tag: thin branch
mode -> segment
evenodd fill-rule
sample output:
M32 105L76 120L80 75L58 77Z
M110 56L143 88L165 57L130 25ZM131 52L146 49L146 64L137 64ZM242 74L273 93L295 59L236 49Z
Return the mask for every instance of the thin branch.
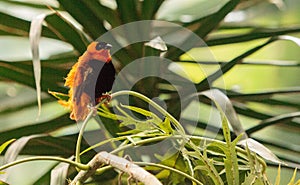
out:
M18 160L12 162L7 164L0 167L0 171L1 171L8 168L16 165L19 164L32 161L45 160L55 161L67 163L71 165L73 165L78 168L83 170L87 170L89 167L89 166L79 163L75 162L71 160L59 157L49 156L39 156L37 157L30 157Z
M94 113L94 110L91 110L84 121L83 122L81 127L79 133L77 140L76 146L75 157L75 162L80 163L81 163L80 158L81 143L82 141L83 135L88 122L92 117ZM101 102L94 107L94 109L96 109L102 105L102 104L108 100L108 98L104 98Z
M199 185L203 185L204 184L200 182L200 181L196 179L192 176L191 176L186 173L179 170L175 168L170 167L165 165L153 163L145 162L134 162L134 163L139 165L142 166L151 166L158 167L164 169L169 170L187 178L193 182Z
M86 181L89 177L95 173L98 168L105 164L113 167L125 173L129 174L130 178L136 179L137 180L145 184L146 185L162 185L162 183L153 175L137 165L125 159L109 153L103 151L94 156L94 157L88 164L89 167L90 165L90 169L86 171L80 171L74 179L70 184L71 185L77 185L82 183Z
M137 141L134 143L130 143L126 145L122 146L120 146L114 150L110 152L113 153L117 153L131 147L135 147L136 146L150 143L154 143L155 142L165 140L163 139L173 138L173 137L166 135L167 136L162 135L164 136L159 136L153 137L146 139ZM183 139L181 134L181 137L178 139Z

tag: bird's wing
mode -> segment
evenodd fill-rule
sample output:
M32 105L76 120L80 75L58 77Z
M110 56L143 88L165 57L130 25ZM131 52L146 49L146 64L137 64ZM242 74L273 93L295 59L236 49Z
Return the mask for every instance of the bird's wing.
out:
M94 106L96 102L95 96L95 92L97 79L101 69L102 69L105 62L97 60L90 60L85 63L81 65L79 65L74 77L73 96L73 113L75 117L76 120L81 120L85 119L86 115L88 114L89 110L88 106Z
M92 82L91 82L93 74L93 68L87 65L78 65L77 69L74 76L73 87L73 95L72 99L73 105L73 109L71 114L71 118L74 118L76 121L85 119L89 112L88 104L89 106L92 102L92 99L93 93L89 87L89 85L90 87Z
M86 87L91 83L91 77L93 74L93 68L88 66L79 66L76 73L74 77L73 94L73 101L77 104L81 101L81 97L83 93L90 94L93 92L89 92L89 88Z

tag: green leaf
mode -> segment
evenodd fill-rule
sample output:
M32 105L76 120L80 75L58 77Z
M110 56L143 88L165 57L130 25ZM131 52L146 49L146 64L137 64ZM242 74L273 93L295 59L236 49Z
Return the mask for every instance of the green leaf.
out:
M241 0L232 0L230 1L229 1L219 10L217 12L210 16L203 22L203 26L201 26L194 32L197 34L202 38L205 38L209 32L210 33L224 18L227 14L228 14L239 4Z
M109 23L110 23L113 28L118 26L122 23L120 23L120 18L115 10L113 10L107 7L100 4L98 0L90 0L88 1L82 1L93 13L99 20L105 20Z
M290 113L284 114L276 116L263 120L259 123L259 125L252 127L247 130L247 133L254 133L260 130L261 130L266 127L276 124L281 123L287 121L292 121L295 117L299 117L300 116L300 112L292 112Z
M40 178L36 180L32 185L33 185L49 184L50 183L51 173L50 169L49 171L44 172L42 176L38 177ZM57 165L55 163L52 168L53 168Z
M55 3L48 3L47 1L47 4L42 2L34 2L34 1L32 2L28 1L30 2L22 1L15 1L5 0L1 0L1 2L4 2L11 5L21 6L19 7L23 6L27 8L28 7L30 7L38 9L49 9L49 7L54 8L56 7L51 6Z
M1 35L13 35L28 36L29 34L30 21L26 21L4 13L0 12L0 17L1 33L2 31Z
M21 83L34 88L34 83L33 79L32 74L28 73L25 71L21 69L22 70L16 70L18 69L13 67L16 66L11 63L7 63L3 61L0 61L0 75L1 79L10 80Z
M209 46L222 45L236 43L244 42L248 41L252 41L256 39L268 38L273 36L277 36L287 34L294 33L298 33L300 32L300 28L299 27L295 27L287 28L289 27L285 28L266 28L262 29L260 28L256 29L254 28L248 33L237 35L231 35L228 37L225 36L221 37L213 37L207 40L206 44Z
M233 0L229 1L219 10L215 13L207 17L205 20L201 21L200 27L198 24L198 28L193 31L199 36L199 37L204 39L213 29L215 29L228 13L229 13L239 4L241 0ZM176 49L172 49L167 55L172 59L176 59L185 51L180 51L177 47ZM191 36L186 39L185 38L184 44L189 44L190 47L194 46L198 43L195 42L197 42L192 35ZM187 48L190 49L192 48Z
M135 130L140 131L152 130L158 127L157 125L158 125L163 121L156 116L156 115L149 111L145 110L144 109L132 106L121 105L122 108L125 108L140 114L149 118L146 120L138 120L134 118L123 110L118 106L115 107L128 119L124 120L119 120L123 122L119 125L121 126L124 126L135 125Z
M183 3L179 0L172 0L170 1L165 1L158 12L158 19L187 23L194 22L192 23L198 22L205 17L209 17L208 16L213 14L220 10L229 0L190 0ZM177 4L181 6L174 6L172 5Z
M0 24L1 28L0 35L12 35L25 36L29 36L30 22L13 16L0 12ZM46 35L50 37L55 37L55 35L48 29L46 29L43 33L43 35Z
M156 155L157 158L162 161L160 163L167 166L177 169L183 172L186 172L187 170L184 160L180 152L173 153L171 150L172 155L169 155L171 154L167 152L164 156L160 156ZM185 177L171 171L166 170L162 170L159 174L155 175L158 177L156 178L162 178L166 179L166 181L171 183L176 184L183 182L184 182Z
M217 107L221 115L222 120L222 124L223 134L227 145L223 145L219 143L214 142L208 145L211 146L215 146L221 149L224 153L226 157L224 160L224 165L226 173L226 178L229 185L238 185L239 183L239 172L237 155L236 148L236 144L241 137L241 135L238 136L232 143L231 140L229 125L228 121L221 107L217 103Z
M216 167L213 162L213 160L208 158L207 155L206 148L204 149L204 153L202 156L201 152L196 150L197 151L195 155L196 156L201 160L203 164L195 166L194 170L200 170L205 171L207 172L207 176L212 180L215 185L223 185L224 183L216 168Z
M247 155L249 162L250 169L250 173L255 174L256 173L255 164L254 165L255 161L254 162L253 158L251 154L251 151L249 149L247 145L246 145L245 149L246 148Z
M230 132L230 128L229 130L227 118L223 115L221 114L222 119L222 123L223 133L225 140L227 144L227 150L225 151L224 152L226 156L226 159L224 159L226 174L226 178L228 182L229 185L238 185L239 183L239 178L238 163L236 150L235 148L236 146L234 142L231 143Z
M66 114L57 118L47 121L37 124L24 126L20 128L17 128L1 132L0 133L0 142L2 142L6 140L8 138L19 138L23 136L34 135L41 133L49 133L52 131L57 130L61 128L65 127L73 123L75 123L71 120L70 120L68 115Z
M154 114L153 113L149 111L138 107L132 106L122 105L121 103L121 107L128 109L140 114L145 116L148 117L153 117L156 115ZM126 115L128 115L127 113Z
M48 15L45 19L45 23L46 22L48 27L55 33L56 33L59 38L64 41L69 43L81 54L83 54L88 44L88 40L85 36L83 32L77 28L65 17L57 12L55 12L55 14Z
M69 99L69 95L67 94L62 93L58 92L50 91L50 90L47 92L59 100L66 101L70 100Z
M145 20L149 20L154 19L155 16L159 8L164 1L165 0L144 0L142 3L141 19Z
M6 163L9 163L15 161L17 157L21 151L29 141L30 140L34 138L40 137L43 135L31 135L29 136L25 136L18 139L11 145L10 146L7 150L5 154L5 155L4 159Z
M32 62L23 61L19 62L12 62L0 61L0 78L4 80L13 81L26 85L30 87L35 88L35 84L33 74ZM42 79L42 83L41 90L47 92L48 90L49 89L57 91L67 91L65 90L67 89L57 85L60 81L61 84L63 81L63 77L65 74L65 70L56 67L51 67L51 65L47 65L49 66L42 66L42 72L43 70L41 81Z
M165 133L167 134L171 134L173 131L170 120L167 116L164 121L160 124L159 125L160 129Z
M121 19L123 24L139 20L140 19L138 15L137 9L137 5L138 1L134 0L126 0L128 1L120 0L116 0L116 1L118 8L117 10L119 14L120 16L121 14L120 19Z
M49 136L45 136L31 139L24 148L20 154L21 155L45 155L49 156L50 155L61 156L65 158L69 157L74 154L78 133L70 135L57 137ZM85 142L82 142L82 148L86 148L90 146ZM85 133L89 135L89 132Z
M279 165L278 168L278 170L276 178L274 185L280 185L281 175L281 165Z
M29 21L27 21L13 16L2 12L0 12L0 24L1 28L0 31L0 35L10 35L25 36L29 36L30 24L32 23ZM43 26L42 35L51 38L58 39L58 38L50 29L45 26Z
M295 183L294 184L297 173L297 169L295 169L292 177L289 183L287 184L290 185L294 185Z
M119 115L112 113L108 110L104 108L99 108L97 113L101 116L107 118L114 120L119 120L123 121L128 119L124 116Z
M268 45L276 40L275 38L272 38L270 39L264 43L255 47L236 57L230 61L221 66L221 68L212 74L208 76L208 77L197 84L197 90L200 91L207 89L209 89L210 84L211 84L219 78L225 74L237 64L241 63L243 60L245 58L258 51L264 47Z
M122 105L121 103L121 107L125 108L140 114L146 117L152 118L153 120L154 121L158 123L162 122L162 120L155 114L150 111L137 107L133 106ZM125 114L129 117L131 117L127 114Z
M84 29L92 38L94 40L107 31L104 26L102 20L99 20L95 15L92 10L88 7L82 1L78 1L75 3L71 1L67 0L58 0L60 4L64 9L70 13L72 17L76 19L83 27Z
M253 173L249 173L245 178L244 183L243 181L242 185L254 185L257 178L258 177L254 174Z
M13 142L16 140L14 139L9 139L11 140L7 141L4 143L0 145L0 155L5 149L5 148Z

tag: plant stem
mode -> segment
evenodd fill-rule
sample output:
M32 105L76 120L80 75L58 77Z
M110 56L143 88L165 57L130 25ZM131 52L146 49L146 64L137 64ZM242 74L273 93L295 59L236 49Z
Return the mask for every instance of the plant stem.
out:
M80 163L81 163L80 156L81 144L84 132L88 122L90 120L94 113L94 110L98 108L100 106L106 101L108 100L108 98L104 98L102 101L93 108L92 109L87 116L83 122L81 127L79 133L77 140L76 146L75 157L75 162Z
M67 163L71 165L73 165L78 168L82 170L88 170L90 166L75 162L71 160L59 157L47 156L40 156L38 157L30 157L18 160L12 162L7 164L0 167L0 171L1 171L8 168L16 165L19 164L32 161L44 160L57 161Z
M169 136L158 136L160 137L156 137L142 140L138 141L134 142L136 143L131 143L124 146L121 146L114 150L110 152L112 154L117 153L128 148L133 147L138 145L142 145L155 142L163 140L168 138L172 138ZM180 138L182 138L181 136Z
M185 135L185 131L183 127L181 125L173 116L160 106L147 97L140 93L132 91L124 90L116 92L111 95L113 98L118 96L125 95L131 95L137 97L146 102L152 106L162 114L170 119L171 122L177 127L179 132L181 135Z
M81 126L77 140L76 146L75 157L75 162L81 163L79 162L81 162L80 157L81 144L84 132L85 129L88 122L93 114L93 111L90 111L88 115L82 124L82 126Z
M165 165L153 163L145 162L133 162L136 164L140 166L153 166L168 170L172 171L181 175L189 179L197 184L202 185L204 184L202 183L193 177L189 175L188 174L176 169Z

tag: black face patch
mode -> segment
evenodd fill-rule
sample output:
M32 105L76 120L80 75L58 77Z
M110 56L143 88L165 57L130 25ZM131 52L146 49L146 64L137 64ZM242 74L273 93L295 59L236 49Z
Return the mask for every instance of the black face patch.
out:
M112 46L110 44L103 42L98 42L96 46L96 50L106 49L110 49Z

